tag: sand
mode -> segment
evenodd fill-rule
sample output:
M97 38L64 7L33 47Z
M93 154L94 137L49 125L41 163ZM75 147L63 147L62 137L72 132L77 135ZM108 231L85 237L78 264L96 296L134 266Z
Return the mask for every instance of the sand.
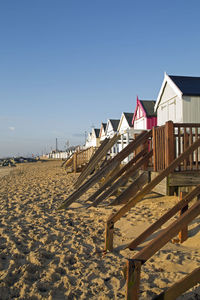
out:
M126 258L132 257L141 247L135 251L123 250L124 246L178 201L177 197L155 197L155 195L149 195L116 224L114 238L114 252L103 255L105 222L112 211L116 211L119 207L106 207L106 203L96 208L88 208L83 205L85 200L96 188L90 190L67 210L57 211L57 207L74 191L73 184L78 176L77 174L66 174L60 162L30 163L19 165L8 174L0 179L0 279L0 299L103 299L125 299L125 283L122 272ZM142 268L142 272L140 289L141 293L140 299L150 299L180 279L200 265L200 217L190 225L189 239L181 245L176 245L170 242L153 256ZM200 299L200 289L196 287L178 299Z

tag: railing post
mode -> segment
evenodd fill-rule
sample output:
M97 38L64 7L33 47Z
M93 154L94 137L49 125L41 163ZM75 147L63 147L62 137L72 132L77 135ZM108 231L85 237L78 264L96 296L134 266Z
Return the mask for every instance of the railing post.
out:
M138 300L139 298L139 291L140 281L141 265L141 261L132 259L128 259L130 260L127 260L126 269L126 300Z
M73 161L74 173L78 172L77 171L77 152L74 152L74 157Z
M105 250L111 251L112 253L113 249L113 235L114 227L114 223L109 221L109 218L106 224L105 235Z
M175 148L174 139L174 125L172 121L169 121L165 123L165 168L169 166L169 164L175 159L175 155L174 146Z
M157 147L156 138L156 127L153 127L152 130L152 139L153 143L152 141L153 145L153 168L156 173L157 170L157 156L156 145Z
M181 231L180 230L178 237L179 235L179 239L180 243L182 243L187 240L188 236L188 226L186 225L187 226L183 227ZM185 204L187 205L183 207L180 211L180 216L188 210L188 204ZM181 201L185 196L186 196L187 192L180 192L179 200Z

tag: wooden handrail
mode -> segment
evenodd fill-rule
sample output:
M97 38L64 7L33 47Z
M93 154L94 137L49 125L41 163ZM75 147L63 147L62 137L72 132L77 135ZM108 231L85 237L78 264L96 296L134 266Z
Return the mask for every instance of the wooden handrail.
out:
M159 174L148 184L141 190L143 191L138 192L137 195L132 197L126 205L125 205L119 210L114 214L111 215L108 219L106 225L106 234L105 249L108 250L112 251L113 249L113 235L114 223L116 222L123 216L133 207L140 201L142 200L145 195L149 192L159 183L167 176L172 172L173 172L176 167L196 149L200 146L200 139L199 139L194 143L183 153L177 158L163 171ZM111 248L106 248L109 246Z
M187 224L188 224L195 218L200 214L200 201L199 199L196 203L181 216L170 225L153 240L145 247L138 253L132 258L138 260L145 262L160 249L168 242Z
M180 201L163 215L155 222L150 226L142 233L127 246L126 248L129 248L130 250L134 250L137 246L146 240L146 238L147 238L157 230L171 218L178 212L183 208L195 197L199 194L200 194L200 186L199 184L196 188L189 193Z
M138 274L138 280L136 281L131 280L134 274L135 270L136 263L138 262L140 263L140 267L159 250L168 242L186 225L187 225L200 214L200 200L198 200L191 208L169 226L155 238L145 247L130 260L132 264L125 265L124 269L129 275L127 282L127 287L126 300L139 300L139 291L140 271ZM133 292L137 289L137 293ZM129 268L127 271L127 267Z
M178 127L182 128L186 127L190 128L188 127L196 127L200 128L200 123L174 123L174 127Z
M200 283L200 267L198 267L192 272L174 284L169 288L165 291L158 295L153 298L153 300L174 300L176 299L188 290L193 287Z

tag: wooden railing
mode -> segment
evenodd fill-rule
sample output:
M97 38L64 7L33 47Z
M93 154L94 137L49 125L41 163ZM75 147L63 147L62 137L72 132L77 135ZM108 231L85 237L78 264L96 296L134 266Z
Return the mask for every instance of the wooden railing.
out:
M96 148L94 147L90 147L90 148L83 150L79 152L75 152L74 154L74 158L73 165L74 171L76 174L78 167L79 167L85 164L89 161L93 154Z
M186 123L173 123L172 121L168 121L165 125L153 128L153 159L154 171L161 171L168 167L171 162L178 157L190 146L200 137L200 124ZM200 150L196 149L195 153L191 154L189 158L185 159L184 162L179 165L174 171L191 171L198 170L200 161Z
M128 203L123 206L116 212L109 217L106 224L105 246L105 250L113 251L113 244L114 224L122 217L133 207L140 201L142 200L147 193L151 192L154 187L158 184L167 176L171 173L186 159L192 154L194 153L194 151L200 147L200 139L199 139L196 141L182 153L179 157L175 159L162 171L150 182L140 191L135 195L131 194Z
M175 153L175 157L177 157L182 153L192 144L200 137L200 124L192 123L186 123L180 124L178 123L174 123L174 135ZM183 164L176 170L178 171L186 171L190 170L190 171L199 169L200 155L200 150L198 149L197 149L194 154L190 155L190 157L186 160L184 160Z
M149 259L159 250L165 245L182 230L197 217L200 213L200 199L193 205L183 214L175 221L167 227L155 238L151 241L131 259L127 261L125 268L126 278L127 282L126 295L126 300L138 300L139 296L140 274L142 265ZM132 250L140 244L145 240L153 233L157 230L165 223L169 220L181 209L192 200L196 195L199 199L200 189L200 185L198 185L193 191L188 194L179 202L152 225L147 229L138 237L126 247ZM185 285L185 279L178 283L177 289L173 288L165 294L166 293L161 294L157 299L175 300L182 292L190 288L200 282L200 278L195 278L192 274L187 277L187 285ZM199 274L199 269L195 269L195 275Z

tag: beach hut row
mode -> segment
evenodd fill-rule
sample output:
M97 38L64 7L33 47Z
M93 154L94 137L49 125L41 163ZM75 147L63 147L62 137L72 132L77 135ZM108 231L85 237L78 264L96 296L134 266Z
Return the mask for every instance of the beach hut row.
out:
M173 194L178 191L180 200L179 202L129 244L126 248L133 250L156 231L176 214L180 212L179 218L173 222L160 234L154 238L131 259L127 260L124 272L126 279L126 299L138 300L140 294L139 290L142 265L167 243L178 234L178 239L180 243L187 239L187 225L200 214L200 204L199 200L200 190L200 106L200 77L174 76L165 74L163 83L153 109L153 113L157 113L157 118L148 123L151 128L144 128L144 103L138 99L132 121L130 130L141 130L132 134L132 139L125 143L120 134L116 133L109 135L113 126L111 119L105 126L101 126L99 134L104 130L104 139L96 149L75 183L75 191L61 204L60 209L65 209L78 199L94 185L99 183L99 187L87 200L90 206L96 207L106 199L110 201L110 205L120 205L119 209L114 211L109 217L105 225L105 251L113 251L114 247L113 243L114 227L115 223L129 212L138 202L142 201L145 195L150 192L155 191L165 194ZM200 282L200 268L198 268L154 299L173 300L190 288ZM120 142L122 149L118 148L114 156L104 159L113 146ZM118 125L123 123L123 117L125 120L125 113L123 113ZM191 205L191 200L196 197L196 204ZM117 190L116 198L110 197ZM121 187L125 189L118 191ZM126 160L126 165L122 163Z
M156 126L161 126L170 120L176 123L199 123L200 119L199 115L200 109L200 93L199 89L200 83L200 77L179 76L169 75L165 73L163 81L158 95L157 100L142 100L137 97L136 106L134 112L123 112L120 119L108 119L107 123L102 122L100 128L93 128L91 133L89 133L85 144L86 148L91 146L98 147L101 141L107 138L111 138L117 131L123 137L119 140L117 145L113 146L112 150L113 155L122 150L133 138L135 132L143 130L149 130Z

